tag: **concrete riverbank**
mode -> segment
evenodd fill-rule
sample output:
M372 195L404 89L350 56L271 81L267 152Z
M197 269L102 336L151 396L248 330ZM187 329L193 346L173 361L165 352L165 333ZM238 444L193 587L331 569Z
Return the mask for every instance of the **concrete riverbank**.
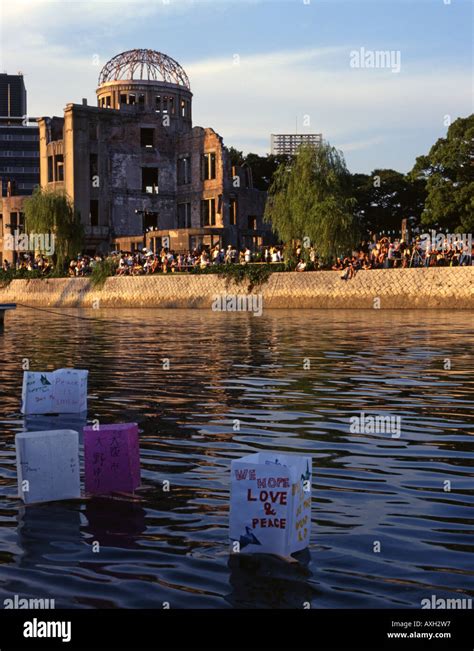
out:
M331 271L274 273L266 283L250 290L250 294L261 294L264 309L283 309L287 308L314 309L350 308L357 309L377 308L384 309L474 309L474 267L450 267L446 268L391 269L360 271L352 280L342 281L339 272ZM170 273L164 275L133 277L110 277L102 287L94 287L88 278L15 280L0 287L0 303L21 303L33 306L54 307L117 307L197 308L210 309L216 295L235 295L248 294L248 282L238 285L214 274L198 275L175 275Z

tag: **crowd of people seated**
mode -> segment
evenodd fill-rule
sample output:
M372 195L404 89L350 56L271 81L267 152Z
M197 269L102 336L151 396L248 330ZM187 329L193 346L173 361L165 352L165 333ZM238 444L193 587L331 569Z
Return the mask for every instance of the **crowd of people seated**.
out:
M388 237L383 237L378 240L363 243L358 251L354 251L351 256L337 258L331 269L344 272L340 277L345 280L351 279L361 269L401 268L414 267L453 266L468 266L472 265L473 253L472 248L467 241L453 241L447 238L441 244L432 244L417 237L411 243L407 243L403 238L393 240Z
M103 261L103 257L99 255L93 257L86 255L79 255L76 259L72 259L69 264L68 269L68 275L71 277L83 277L87 276L91 274L95 266Z
M116 275L147 275L159 272L165 273L170 272L186 272L198 268L202 270L214 265L233 264L248 264L254 262L276 263L283 262L282 247L269 247L253 253L248 246L240 251L230 245L225 249L217 246L209 250L203 249L184 252L176 252L164 247L158 254L147 248L134 252L115 252L110 254L117 264Z
M188 272L197 269L203 270L214 265L261 263L274 264L286 261L283 246L265 246L253 251L248 246L240 250L229 244L226 248L216 247L183 252L177 252L164 247L159 253L147 248L134 252L115 251L107 256L82 254L69 261L65 273L71 277L84 277L91 274L95 266L106 260L111 261L117 275L146 275L160 273ZM338 257L330 268L341 272L341 278L347 280L352 279L359 270L395 268L472 265L473 253L470 242L448 239L435 245L418 238L409 243L402 238L392 238L385 236L378 239L362 242L358 250L345 257ZM21 271L38 271L43 275L49 274L54 268L53 260L43 255L36 255L29 253L18 254L16 263L12 265L5 259L2 264L1 270L5 272L11 269ZM297 272L329 268L322 264L314 247L304 248L300 245L295 249L294 268Z
M33 271L38 271L43 275L47 275L53 268L53 261L46 256L40 254L36 255L26 253L19 256L16 263L12 264L6 259L3 260L1 270L7 272L11 270L32 272Z

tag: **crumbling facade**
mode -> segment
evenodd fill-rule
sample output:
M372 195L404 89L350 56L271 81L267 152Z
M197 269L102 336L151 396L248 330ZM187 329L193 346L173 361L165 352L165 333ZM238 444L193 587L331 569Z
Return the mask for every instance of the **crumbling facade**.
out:
M266 194L253 188L251 169L232 167L221 137L211 128L192 127L192 95L186 74L179 64L166 55L150 50L132 50L111 59L101 71L97 92L98 106L67 104L63 118L39 118L40 142L40 177L42 186L63 188L73 201L85 226L87 252L115 249L131 250L147 246L156 251L163 246L179 251L215 245L258 246L270 240L272 231L263 221Z

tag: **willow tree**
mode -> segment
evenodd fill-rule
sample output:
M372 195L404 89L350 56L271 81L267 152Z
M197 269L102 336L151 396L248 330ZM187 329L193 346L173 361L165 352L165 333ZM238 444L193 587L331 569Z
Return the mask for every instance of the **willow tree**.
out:
M350 251L357 241L358 230L354 213L355 200L351 195L351 177L341 152L325 143L318 146L302 145L292 163L280 165L274 174L270 188L264 219L272 224L273 230L286 246L296 241L304 243L311 242L316 249L320 258L327 262L338 256Z
M46 189L37 187L32 196L25 201L24 210L26 231L30 233L54 235L54 247L56 259L56 268L60 269L66 259L75 256L81 251L84 237L84 230L80 220L79 213L75 210L72 202L65 191L54 189Z

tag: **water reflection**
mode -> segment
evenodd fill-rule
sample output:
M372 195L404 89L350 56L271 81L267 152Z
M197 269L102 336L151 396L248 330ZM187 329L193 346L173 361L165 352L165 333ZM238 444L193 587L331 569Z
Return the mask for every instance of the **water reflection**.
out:
M146 528L145 510L139 505L131 501L95 497L86 502L84 513L87 523L83 529L89 539L88 543L92 545L99 543L98 550L103 546L127 549L136 549L139 545L139 541Z
M17 562L22 569L36 569L50 564L53 559L59 563L66 562L76 554L82 545L80 533L80 515L78 505L55 502L46 504L20 506L18 514L18 545L21 551Z
M419 607L421 599L434 595L473 594L473 546L470 540L474 523L472 472L474 458L472 402L472 312L272 311L261 316L194 311L124 310L63 310L58 317L19 309L11 314L0 347L0 559L3 582L0 593L54 593L62 604L86 607L159 607L166 600L174 607L297 607L309 601L312 607ZM131 504L99 500L22 508L16 499L15 432L68 427L82 432L83 419L23 419L20 410L23 358L28 358L33 371L72 366L89 369L89 422L139 422L144 501ZM230 460L264 449L312 455L314 474L311 542L308 562L290 567L273 558L229 558L228 524ZM401 436L350 432L350 417L363 411L401 417ZM381 541L381 553L374 553L374 541ZM93 540L100 543L100 553L93 552ZM80 321L83 314L100 321Z
M256 603L261 608L294 608L301 609L309 607L317 595L316 589L310 585L311 572L308 568L310 557L308 550L294 554L297 561L290 563L283 559L273 556L263 554L259 555L231 554L229 560L230 577L229 581L233 591L224 597L234 608L254 608Z

